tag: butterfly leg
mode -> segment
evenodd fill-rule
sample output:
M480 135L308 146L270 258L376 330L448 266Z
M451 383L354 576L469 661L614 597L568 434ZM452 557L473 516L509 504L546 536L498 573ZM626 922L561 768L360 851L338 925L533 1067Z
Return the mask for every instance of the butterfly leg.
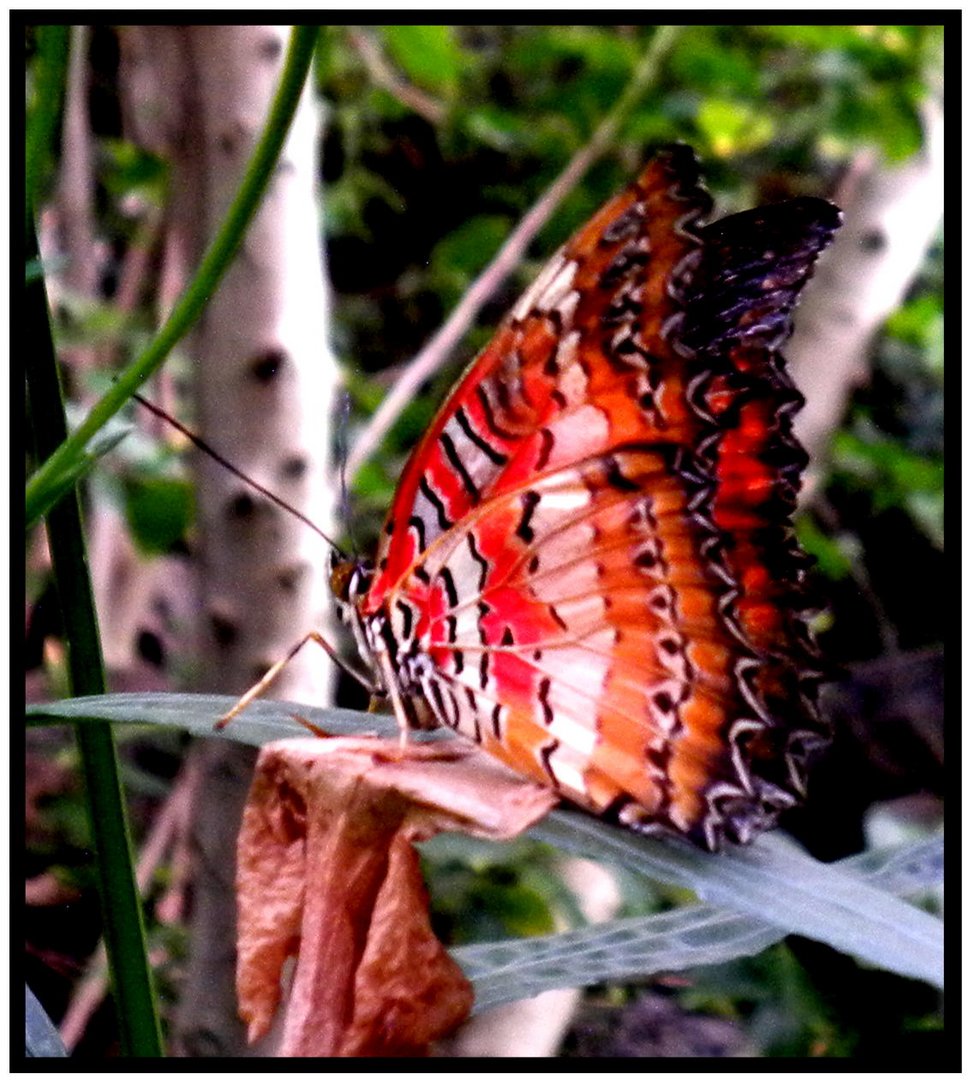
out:
M230 710L218 719L214 726L216 730L221 730L253 701L267 690L285 668L308 642L315 641L339 667L350 671L354 678L358 679L371 694L375 694L377 689L358 672L348 669L345 661L338 655L330 644L319 632L314 630L309 632L292 647L283 658L272 665L262 678L241 697Z
M384 700L388 695L399 727L399 746L402 751L408 746L408 737L411 727L420 726L415 719L412 708L408 708L399 684L399 680L388 655L385 651L379 651L374 654L375 661L382 674L386 691L382 696ZM378 698L371 697L370 707L373 708Z

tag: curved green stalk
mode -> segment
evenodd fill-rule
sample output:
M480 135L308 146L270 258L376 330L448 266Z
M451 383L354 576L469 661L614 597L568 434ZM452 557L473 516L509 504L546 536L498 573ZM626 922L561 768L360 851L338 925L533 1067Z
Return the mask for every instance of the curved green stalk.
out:
M86 803L96 859L104 936L115 997L123 1053L140 1057L162 1057L161 1034L147 957L141 907L134 871L125 803L110 723L74 726L85 780ZM102 694L105 689L104 669L77 494L72 490L47 515L48 540L68 648L68 668L72 695ZM26 291L26 317L34 347L28 351L26 370L36 451L40 457L66 437L66 422L42 278L31 285ZM34 229L27 229L28 259L37 256Z

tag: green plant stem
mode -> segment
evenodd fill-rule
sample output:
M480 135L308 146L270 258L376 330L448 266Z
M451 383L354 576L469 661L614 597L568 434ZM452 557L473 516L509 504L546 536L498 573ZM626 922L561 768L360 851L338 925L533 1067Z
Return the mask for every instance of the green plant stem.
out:
M52 151L66 80L70 27L65 25L47 25L36 27L36 54L33 60L33 94L28 110L25 152L25 168L27 207L36 206L38 185L52 156ZM26 219L29 232L31 225L29 208Z
M272 176L308 74L318 35L318 27L294 27L280 82L264 130L250 162L240 188L197 271L155 338L120 375L74 432L53 450L26 485L26 521L30 526L63 496L67 474L75 481L90 438L131 399L132 394L156 371L172 349L194 324L229 267Z
M122 1048L127 1055L142 1057L162 1056L161 1035L147 958L140 901L134 873L125 805L110 724L75 726L85 780L90 827L96 853L105 942L115 993ZM105 687L103 664L77 495L73 490L47 513L47 533L68 648L69 676L72 694L103 694ZM27 324L32 328L27 377L35 443L39 457L66 437L66 424L43 284L40 280L27 288ZM36 236L28 230L28 258L36 257Z

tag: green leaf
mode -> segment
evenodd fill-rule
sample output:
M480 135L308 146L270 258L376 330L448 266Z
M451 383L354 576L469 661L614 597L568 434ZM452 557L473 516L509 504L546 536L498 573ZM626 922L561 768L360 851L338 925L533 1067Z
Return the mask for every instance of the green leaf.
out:
M389 53L412 81L434 91L449 94L453 92L463 70L473 62L473 57L460 47L454 28L449 26L397 26L382 26L382 34Z
M943 982L943 930L941 921L890 895L917 893L943 878L943 838L920 841L895 851L868 853L831 866L814 862L777 834L761 837L751 848L712 855L695 851L695 859L682 859L672 876L692 880L697 892L712 886L719 894L716 901L642 917L618 920L552 936L455 948L453 955L475 986L475 1012L551 989L632 980L663 971L680 971L756 954L782 939L790 929L768 922L812 924L807 936L833 944L835 937L850 945L844 950L879 966L941 986ZM668 880L673 860L656 860L650 849L662 850L662 843L624 833L610 848L615 859L618 847L625 848L622 864ZM564 812L555 812L531 832L597 859L606 855L597 844L578 841L563 831ZM588 840L612 827L573 815ZM674 856L678 846L668 845Z
M279 739L305 734L305 729L295 717L301 716L333 735L357 735L371 733L390 738L400 732L394 717L339 709L322 709L301 704L267 700L255 700L222 733L215 730L215 722L237 702L235 697L220 695L143 693L139 694L115 694L74 698L58 702L28 706L26 713L28 724L107 722L175 727L196 736L231 740L257 746ZM415 733L415 737L426 737L424 733Z
M705 137L714 153L720 157L726 158L741 153L747 153L767 144L773 139L774 127L773 122L769 115L751 105L721 98L709 98L702 102L696 116L696 124Z
M544 45L552 55L579 58L590 71L627 75L640 55L641 43L628 35L616 35L610 27L588 26L551 26L544 36Z
M880 437L865 438L853 432L838 432L834 439L832 459L836 467L866 482L874 482L877 486L877 494L890 500L902 493L915 492L944 493L944 465L942 461L933 459L909 450L896 440Z
M561 987L624 978L674 966L684 967L757 952L790 933L801 934L899 974L943 986L943 926L941 920L889 895L903 863L906 889L915 875L938 865L937 850L931 857L922 846L897 856L901 864L877 861L877 871L866 872L867 862L827 865L812 859L776 833L762 836L752 845L711 854L677 841L644 837L572 810L556 810L527 834L582 856L616 863L651 878L688 889L705 901L704 905L637 920L607 924L549 939L531 939L478 948L488 952L458 950L455 956L476 980L479 1008L535 993L533 973ZM195 695L108 695L28 707L29 722L104 720L172 724L202 736L228 738L258 745L297 732L296 714L335 734L358 734L367 731L387 736L398 729L392 717L266 701L255 702L221 734L215 735L211 725L233 702L231 698ZM448 738L450 732L415 732L413 738ZM521 979L513 985L509 980L519 967ZM535 949L550 949L547 962Z
M850 577L852 571L853 557L857 552L846 548L842 538L828 536L821 531L812 515L805 514L796 521L796 530L798 538L806 551L816 559L819 572L829 579L835 581L844 580Z
M885 322L885 331L910 345L926 350L940 350L943 357L944 331L944 314L940 296L933 294L923 294L910 300L895 310Z
M909 100L892 84L881 85L859 80L851 80L851 84L844 87L839 104L832 117L834 132L853 143L869 140L875 141L888 162L902 161L919 150L922 143L922 130L914 102Z
M27 119L25 145L25 171L27 212L39 204L43 186L53 167L52 161L67 74L70 26L65 25L38 25L35 31L35 53L28 71Z
M945 521L943 492L911 492L905 497L904 504L908 513L922 531L939 550L944 550Z
M943 980L943 935L941 921L878 891L848 872L817 861L796 849L778 833L766 834L746 848L730 848L714 856L681 843L646 838L580 814L558 810L531 830L531 835L588 857L617 861L631 869L692 890L709 904L753 917L787 933L801 934L895 972L941 985Z
M670 56L670 69L678 83L694 92L755 97L761 94L761 72L755 61L755 55L750 52L748 42L743 43L744 47L727 45L719 36L711 36L701 31L714 31L722 28L696 27L688 34L683 36Z
M485 102L469 110L464 117L463 129L467 135L478 141L482 145L504 153L510 152L527 144L526 120L512 112L489 102Z
M771 25L758 28L763 35L783 44L815 50L847 50L863 42L858 27L846 25Z
M156 206L163 205L167 189L168 165L163 159L130 141L116 138L102 138L98 144L102 162L102 171L105 188L117 198L132 194L136 194Z
M35 493L36 502L29 505L29 513L26 524L29 529L43 516L95 466L99 459L111 451L127 436L131 429L128 424L112 423L107 427L96 432L86 446L60 462L57 469L45 476L43 484L39 485Z
M130 479L125 483L125 515L135 544L144 555L158 555L170 551L174 544L183 538L192 522L195 510L193 485L187 480L159 476Z
M94 851L104 939L112 980L122 1051L128 1055L156 1057L162 1054L161 1034L147 954L124 798L110 725L93 723L75 733L82 768L91 846ZM66 644L70 688L75 692L98 694L104 690L104 666L77 493L69 488L58 506L50 506L45 525ZM33 441L38 456L53 455L70 442L44 289L39 282L26 289L23 312L33 336L25 368ZM79 439L73 453L47 474L49 484L70 471L73 463L82 462L95 433L89 432L86 439ZM27 219L27 258L37 255L36 234L31 220Z
M469 219L439 242L431 255L429 284L447 308L454 306L467 290L475 275L480 272L501 246L510 229L508 220L503 216L482 214Z
M66 1058L68 1054L56 1028L29 987L26 987L26 1028L25 1057L30 1058Z
M500 939L508 935L525 936L551 933L554 929L554 920L546 888L539 887L555 877L550 868L552 856L541 860L543 875L538 887L530 880L516 850L521 850L522 843L489 845L496 854L491 862L479 866L480 860L456 858L441 860L439 852L458 849L459 841L468 839L457 834L442 834L421 847L422 862L432 899L433 922L451 944ZM532 851L538 846L528 842L525 846Z
M838 474L848 484L870 492L874 511L878 513L891 506L903 509L937 548L944 549L944 460L911 451L899 441L876 433L843 431L836 434L832 442L831 463Z

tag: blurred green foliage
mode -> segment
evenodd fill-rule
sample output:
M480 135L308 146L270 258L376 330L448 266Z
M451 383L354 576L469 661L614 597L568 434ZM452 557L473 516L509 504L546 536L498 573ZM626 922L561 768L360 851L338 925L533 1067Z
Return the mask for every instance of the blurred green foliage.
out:
M378 375L413 356L456 303L522 215L585 142L627 82L656 35L652 26L469 26L330 29L318 74L320 91L329 105L329 126L324 150L325 220L335 290L338 348L353 370ZM542 260L639 166L649 143L677 138L697 146L723 213L764 199L803 193L827 193L857 147L875 145L889 161L901 160L920 146L918 105L937 82L944 33L941 26L682 26L655 82L620 132L613 150L562 203L517 279L504 288L428 395L436 403ZM357 484L367 506L388 504L403 456L426 421L423 402L414 401L414 418L404 416L381 457L382 489L371 467ZM370 55L380 56L382 68L432 97L441 112L437 124L406 107L400 97L382 86ZM373 409L354 388L353 395L364 415ZM361 50L354 35L365 35L370 48ZM908 321L901 333L919 333Z
M165 554L178 542L183 540L194 517L194 489L189 480L163 477L138 477L129 479L125 487L125 511L130 533L140 552L145 555Z
M893 1048L902 1060L905 1033L936 1030L940 1019L937 1009L937 994L926 987L912 985L888 973L864 968L830 955L825 947L793 938L757 956L695 971L688 987L677 995L684 1007L740 1021L765 1056L787 1058L876 1058ZM812 962L817 955L825 957L829 971ZM939 1064L922 1057L921 1067L928 1069Z
M555 871L558 856L553 850L536 842L519 840L510 844L495 844L455 834L445 834L422 846L422 863L428 885L434 898L433 913L434 931L449 945L551 933L556 929L556 912L574 916L574 906Z
M460 83L462 70L472 58L461 46L457 28L446 26L407 26L382 26L382 36L389 56L414 83L449 97L455 93Z

